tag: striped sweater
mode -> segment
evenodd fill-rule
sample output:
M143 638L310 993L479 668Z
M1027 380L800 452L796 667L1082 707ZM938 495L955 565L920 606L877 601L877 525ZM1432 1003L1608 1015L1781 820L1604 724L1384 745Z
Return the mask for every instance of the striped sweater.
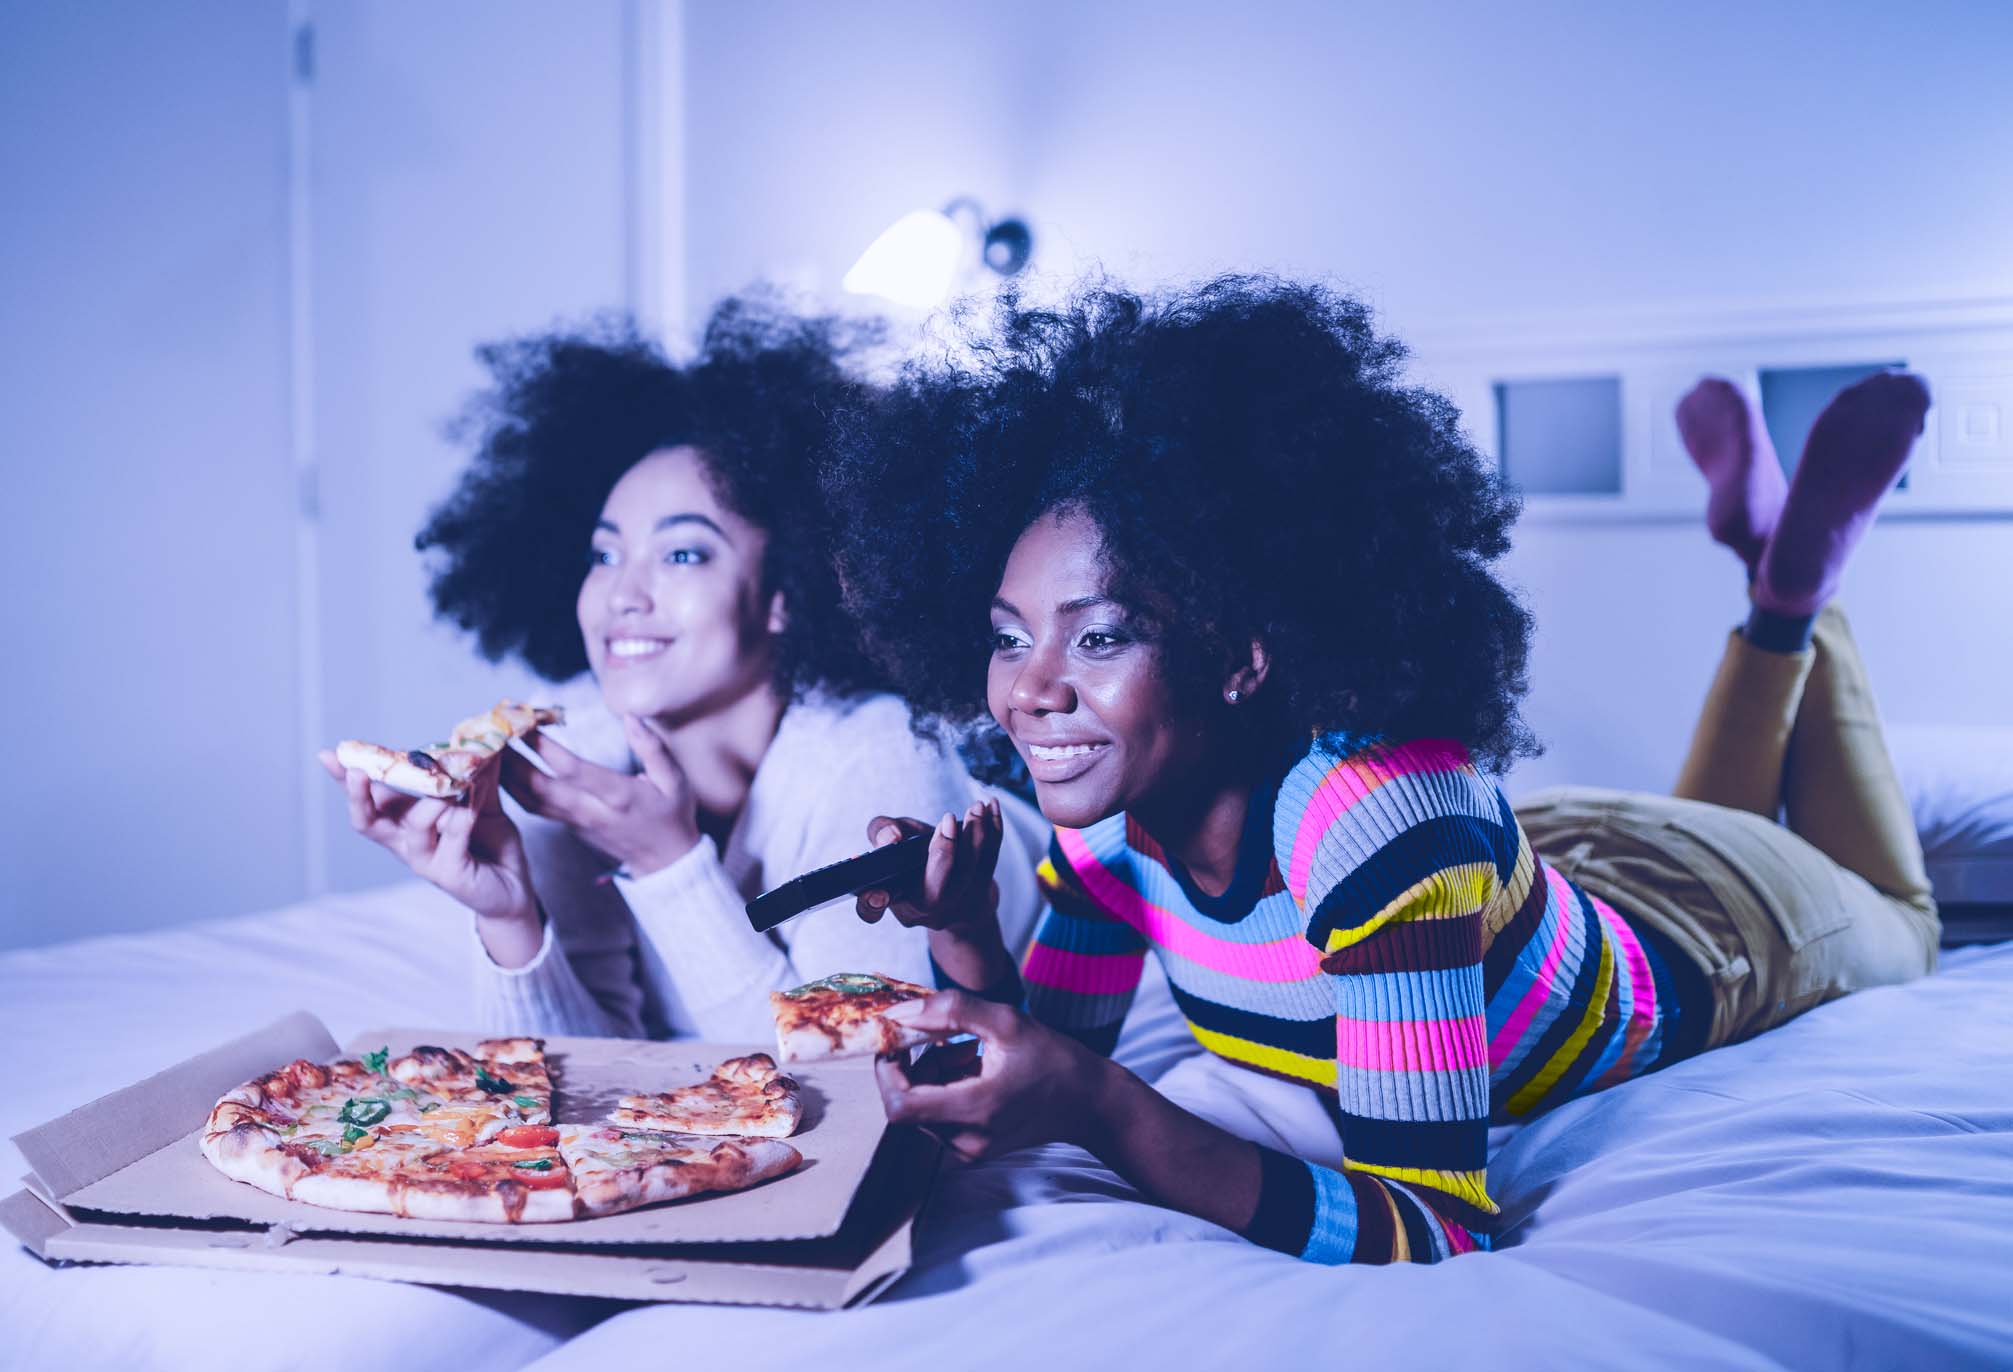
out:
M1030 1014L1105 1054L1110 1052L1150 951L1160 959L1179 1007L1201 1045L1231 1061L1329 1092L1342 1134L1344 1167L1338 1172L1263 1149L1263 1190L1251 1238L1316 1262L1430 1260L1487 1245L1497 1210L1486 1188L1487 1129L1658 1066L1674 996L1666 963L1613 908L1571 884L1534 855L1506 799L1456 742L1425 740L1355 749L1320 743L1276 785L1253 795L1234 878L1220 897L1206 894L1125 814L1079 830L1059 829L1041 875L1051 906L1023 967Z

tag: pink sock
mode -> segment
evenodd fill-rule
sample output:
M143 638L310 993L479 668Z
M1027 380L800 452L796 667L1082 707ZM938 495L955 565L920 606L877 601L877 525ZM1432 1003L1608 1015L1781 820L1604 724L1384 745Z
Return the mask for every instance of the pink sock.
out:
M1757 408L1729 380L1706 376L1680 400L1675 417L1687 451L1709 483L1706 523L1711 536L1741 557L1752 576L1783 506L1787 484Z
M1878 504L1900 474L1931 400L1926 385L1915 375L1897 371L1868 377L1843 390L1829 403L1812 428L1778 520L1758 565L1754 604L1782 616L1813 615L1834 594L1844 565L1871 520Z

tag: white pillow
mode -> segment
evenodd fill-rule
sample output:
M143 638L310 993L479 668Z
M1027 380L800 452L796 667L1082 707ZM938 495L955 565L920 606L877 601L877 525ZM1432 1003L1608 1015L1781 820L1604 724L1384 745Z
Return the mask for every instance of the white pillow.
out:
M1901 725L1887 728L1887 739L1923 845L1926 863L1937 901L1949 904L2013 904L2013 726Z

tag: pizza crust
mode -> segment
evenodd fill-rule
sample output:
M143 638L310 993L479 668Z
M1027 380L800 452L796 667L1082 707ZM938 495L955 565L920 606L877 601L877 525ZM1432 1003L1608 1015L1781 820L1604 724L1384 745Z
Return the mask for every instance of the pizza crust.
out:
M480 767L464 765L467 754L434 755L425 750L401 751L358 740L345 740L337 744L335 751L339 765L362 772L369 780L405 794L421 798L452 799L465 793Z
M290 1199L296 1183L308 1174L307 1165L278 1148L279 1133L272 1128L245 1120L218 1131L206 1131L199 1145L208 1161L227 1177L282 1198Z

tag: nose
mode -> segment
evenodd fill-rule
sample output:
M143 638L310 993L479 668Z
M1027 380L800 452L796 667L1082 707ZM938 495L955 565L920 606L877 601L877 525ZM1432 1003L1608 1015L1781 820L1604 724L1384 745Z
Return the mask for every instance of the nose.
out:
M607 605L611 614L647 613L652 607L647 584L648 566L644 559L624 560L615 569L615 575L608 589Z
M1060 654L1053 649L1037 647L1027 655L1015 677L1008 696L1008 704L1014 712L1033 716L1054 712L1067 714L1073 711L1076 703L1075 693L1061 668Z

